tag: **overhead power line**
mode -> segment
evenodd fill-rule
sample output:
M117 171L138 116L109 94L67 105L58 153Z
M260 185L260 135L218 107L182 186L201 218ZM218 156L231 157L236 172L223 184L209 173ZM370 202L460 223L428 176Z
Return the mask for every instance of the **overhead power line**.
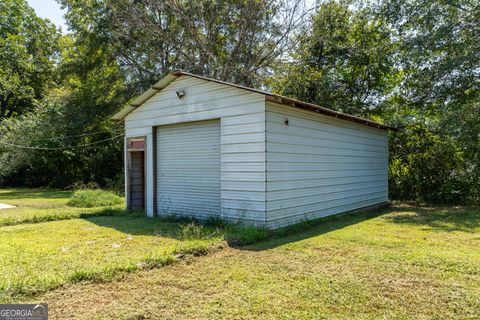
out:
M69 138L82 137L87 136L91 136L103 134L114 133L123 133L123 131L119 131L121 130L117 131L109 131L97 132L80 134L67 136L62 136L47 138L33 138L30 140L39 141L53 141L65 139Z
M0 140L0 144L17 148L29 149L34 150L55 150L74 149L78 149L95 145L105 142L117 139L123 136L123 134L122 134L110 138L101 140L94 142L86 144L74 146L54 147L53 148L47 147L28 146L15 144L6 142L1 142Z

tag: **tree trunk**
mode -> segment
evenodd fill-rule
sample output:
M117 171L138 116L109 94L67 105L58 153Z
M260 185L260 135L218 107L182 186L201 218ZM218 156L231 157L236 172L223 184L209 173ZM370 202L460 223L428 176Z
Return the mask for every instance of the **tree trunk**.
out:
M11 94L8 94L6 97L2 96L0 96L0 120L6 118L10 117L14 111L13 108L10 110L8 110L8 105L11 98Z

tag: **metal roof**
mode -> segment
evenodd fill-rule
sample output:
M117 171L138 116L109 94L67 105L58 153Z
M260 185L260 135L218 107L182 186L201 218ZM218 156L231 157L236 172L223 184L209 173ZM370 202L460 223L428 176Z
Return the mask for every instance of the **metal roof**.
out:
M155 84L149 89L132 101L126 106L112 117L113 120L122 120L131 112L140 106L180 76L188 76L229 86L262 94L266 96L266 100L322 114L336 118L365 125L376 128L387 130L396 130L395 128L379 123L344 113L332 110L324 107L275 94L219 80L213 79L179 70L172 71Z

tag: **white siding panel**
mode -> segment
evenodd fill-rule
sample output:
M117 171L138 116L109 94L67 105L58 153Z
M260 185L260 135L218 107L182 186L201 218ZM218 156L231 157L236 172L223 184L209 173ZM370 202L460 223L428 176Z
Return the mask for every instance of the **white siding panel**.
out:
M277 228L307 220L315 219L331 215L342 213L360 208L371 206L376 204L383 203L385 200L386 195L382 194L381 196L376 198L369 195L365 197L357 197L353 199L344 199L328 201L323 201L309 205L303 205L301 207L296 207L285 209L274 210L267 212L276 218L268 221L267 226L269 228Z
M265 128L265 114L264 109L262 112L253 114L249 114L241 116L226 117L222 118L222 121L225 126L231 126L247 124L260 123L264 125L262 125L263 129L264 132Z
M262 219L258 219L258 215L256 218L264 224L265 210L265 202L263 199L260 201L249 201L247 202L238 200L230 199L222 199L222 213L224 217L232 219L241 219L241 217L232 216L232 212L242 212L242 216L250 216L252 219L259 212L263 212L262 216L261 214ZM227 208L227 213L223 211ZM253 211L251 213L248 211Z
M298 179L302 181L300 185L297 180L288 180L268 181L268 188L269 192L279 191L300 189L309 188L326 187L330 186L333 187L339 185L364 184L362 183L376 183L380 182L385 184L387 182L383 176L369 175L368 176L346 177L321 178L305 179Z
M243 221L263 226L265 219L266 197L265 116L265 95L187 76L181 76L175 80L125 118L125 126L127 134L151 132L153 127L216 119L220 119L220 179L221 215L228 220ZM196 179L185 177L180 180L174 175L166 173L163 177L165 184L169 185L172 191L189 190ZM178 165L192 165L195 161L199 166L206 161L189 158L190 150L186 148L177 148L176 153L162 156L165 161L181 160ZM192 210L198 212L208 210L208 205L201 201L186 201L182 202L188 204ZM198 192L198 196L203 192L210 192L214 188L218 188L215 180L203 177L204 190ZM186 93L184 98L178 99L176 93L179 89ZM157 207L158 214L165 213L166 209ZM201 157L207 155L197 149L196 154ZM200 137L196 137L198 143L205 143ZM146 164L153 167L153 162ZM146 196L153 199L153 195ZM178 204L172 200L171 204Z
M256 226L261 228L265 227L265 220L259 220L258 217L264 217L265 215L264 207L265 202L261 202L263 204L259 205L260 210L254 210L255 206L250 206L246 209L242 208L236 209L232 208L228 208L228 206L224 206L222 209L223 214L225 219L235 221L241 221L243 224L248 225Z
M306 163L317 162L315 163L336 164L355 164L359 163L376 164L383 165L384 163L383 159L376 157L363 157L357 156L353 157L349 156L327 155L307 154L310 156L306 157L305 156L306 153L299 154L295 153L291 153L289 149L283 152L274 152L269 150L271 157L271 162L285 162Z
M347 171L306 171L287 171L288 167L283 171L274 172L272 171L268 172L268 181L285 181L289 180L296 181L297 184L301 184L300 180L325 179L334 179L356 177L354 178L363 177L376 177L380 178L387 179L387 173L380 175L376 173L371 172L353 171L355 172Z
M326 199L330 195L335 194L336 196L344 193L348 196L353 195L358 192L368 191L366 192L377 191L382 192L386 186L382 180L377 182L369 182L353 184L343 184L331 185L316 187L305 187L295 188L288 190L269 190L269 200L270 202L285 200L297 200L303 197L312 197L316 202L321 195L321 199Z
M265 160L265 153L264 151L262 152L246 152L228 153L224 153L222 156L222 162L225 163L239 162L244 163L250 163L248 162L258 163Z
M152 217L154 214L154 207L153 198L154 190L153 171L155 168L153 167L154 157L155 156L152 151L153 149L153 139L152 130L145 135L146 139L146 148L145 155L147 164L145 170L146 168L146 173L145 182L146 186L145 191L146 206L146 210L147 216Z
M244 171L240 174L237 172L229 172L223 171L222 174L222 181L226 180L230 181L234 181L251 182L249 181L263 183L264 186L266 181L261 179L265 179L265 172L248 172Z
M248 144L252 143L265 142L265 132L259 132L255 133L246 133L238 134L226 135L222 135L222 144L240 144L244 143Z
M282 133L275 133L269 132L269 137L274 141L282 141L282 143L296 145L298 139L302 138L302 145L317 148L327 148L341 149L351 151L361 151L358 153L364 152L369 154L380 153L384 153L378 141L377 144L365 143L358 142L358 139L351 139L355 141L348 142L332 139L327 139L323 132L316 132L316 134L307 135L304 128L295 128L291 130L287 129ZM294 136L290 135L291 131L296 131ZM323 136L321 140L318 139L319 135Z
M206 218L210 216L221 216L220 185L220 121L211 121L162 126L157 127L157 207L161 213L191 216L198 218Z
M240 144L232 143L223 143L222 146L222 155L228 154L231 153L237 153L235 154L242 153L265 153L265 141L261 141L263 142L253 142Z
M247 190L259 192L265 192L265 182L259 181L243 181L235 180L231 181L222 179L222 190L226 191ZM261 199L264 201L265 199L266 198Z
M388 201L388 184L387 180L388 164L388 144L386 131L365 126L302 110L267 102L266 113L267 193L267 227L275 228L302 221L352 210ZM288 118L288 126L284 123Z
M332 117L317 114L299 109L295 109L269 102L270 110L276 109L275 113L270 113L268 118L272 121L278 123L283 122L286 118L291 116L295 117L296 123L295 121L296 127L307 128L314 129L315 132L320 131L328 137L327 133L333 133L335 138L333 139L341 139L345 138L350 139L355 139L355 137L362 137L371 141L376 140L385 141L385 130L369 127L356 123L346 121L338 120ZM269 128L274 132L282 132L280 128ZM368 141L363 141L363 143L368 143Z
M253 162L243 163L245 162L238 162L234 163L222 163L222 172L265 172L265 163Z
M222 129L222 135L234 135L243 134L247 132L252 133L261 133L264 138L265 127L265 123L263 122L261 123L244 124L232 125L225 125Z

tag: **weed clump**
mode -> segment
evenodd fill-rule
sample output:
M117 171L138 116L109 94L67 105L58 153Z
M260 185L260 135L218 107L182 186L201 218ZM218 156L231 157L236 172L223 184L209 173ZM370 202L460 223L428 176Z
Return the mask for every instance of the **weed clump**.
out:
M85 208L100 207L112 206L121 204L124 202L123 198L116 195L111 192L98 189L92 189L88 190L76 190L67 204L68 206Z

